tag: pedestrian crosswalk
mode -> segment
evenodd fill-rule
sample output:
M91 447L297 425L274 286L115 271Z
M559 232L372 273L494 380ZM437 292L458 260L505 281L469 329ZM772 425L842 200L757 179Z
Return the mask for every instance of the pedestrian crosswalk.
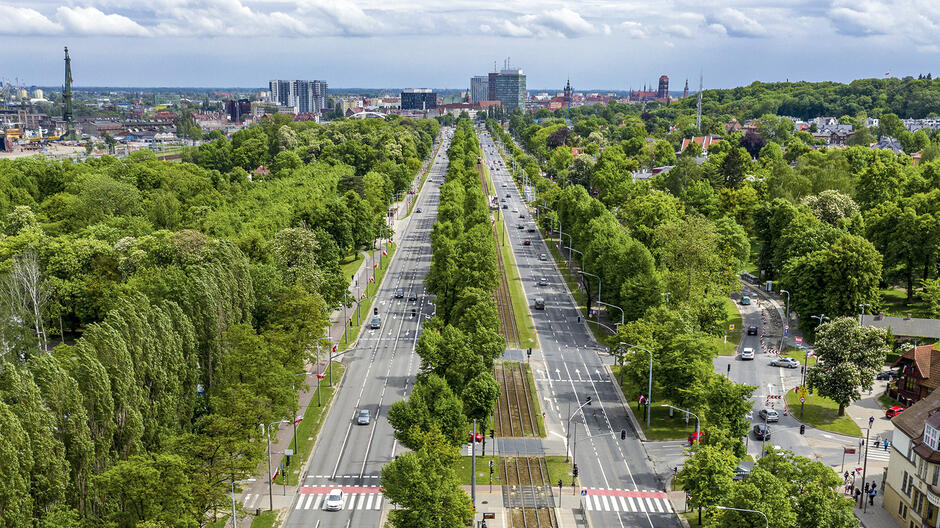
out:
M382 510L383 495L379 486L340 487L336 488L318 486L301 488L299 497L295 505L294 510L317 510L322 508L324 499L332 489L343 489L343 501L341 509L346 510Z
M625 490L586 489L582 499L586 510L597 511L656 513L673 513L672 508L666 494L661 492L641 492Z
M889 461L890 457L890 451L879 449L871 449L868 451L867 458L868 460L872 460Z

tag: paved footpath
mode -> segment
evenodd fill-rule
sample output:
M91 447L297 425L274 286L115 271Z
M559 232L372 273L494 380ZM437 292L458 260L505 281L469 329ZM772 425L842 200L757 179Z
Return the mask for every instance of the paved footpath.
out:
M261 463L255 473L255 482L243 485L241 497L244 508L250 513L267 510L271 505L275 511L288 507L296 491L296 486L274 485L269 499L267 457ZM321 342L321 358L319 362L307 364L307 373L302 383L298 381L297 386L301 388L298 393L298 417L302 416L312 401L316 406L317 372L325 373L328 362L329 343ZM407 214L412 200L417 196L423 175L430 168L430 160L425 162L412 184L416 194L405 194L402 200L392 206L397 206L398 212L392 220L393 235L401 232L406 224L414 216ZM272 471L279 467L284 458L284 449L292 448L293 428L289 426L282 426L271 439L271 463ZM351 314L354 308L350 308L348 312L341 307L331 313L329 319L331 323L326 330L327 338L334 344L339 343L344 333L347 313ZM372 273L372 261L367 254L349 285L350 291L356 292L357 286L363 287L368 284ZM252 514L239 519L239 526L249 527L253 518ZM376 265L380 262L381 251L377 249L374 253ZM349 349L353 347L358 337L350 335ZM435 153L440 141L439 137L430 151Z

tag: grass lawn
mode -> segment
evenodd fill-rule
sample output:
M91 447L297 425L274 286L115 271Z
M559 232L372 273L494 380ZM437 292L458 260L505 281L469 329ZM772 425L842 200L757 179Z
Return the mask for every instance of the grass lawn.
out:
M725 298L725 309L727 316L723 326L726 332L727 342L724 337L716 337L715 340L720 355L735 355L738 346L745 330L742 326L742 318L734 301L729 298ZM735 325L733 331L727 331L731 324Z
M354 275L359 268L366 254L360 251L354 259L350 256L345 257L341 264L341 271L344 277L349 277L349 280L353 280Z
M804 365L804 359L807 359L806 363L811 367L816 365L817 359L814 355L807 358L806 351L800 349L787 346L784 351L783 356L788 357L795 359L800 362L801 365Z
M288 476L289 480L288 485L296 485L303 462L308 458L315 442L316 437L324 421L335 390L343 376L345 366L337 361L333 361L333 388L329 388L329 380L328 373L324 372L324 378L319 381L322 394L322 406L317 406L315 393L307 408L302 420L297 426L297 454L292 457L292 463ZM275 482L282 485L284 478L282 474ZM294 443L292 439L290 444L284 447L293 448ZM311 387L313 391L317 387Z
M858 425L847 415L839 417L837 404L831 400L814 394L806 397L803 419L799 418L800 408L800 396L792 391L788 391L785 397L791 413L797 419L811 426L828 431L852 436L861 437L861 431Z
M206 528L225 528L227 522L229 518L229 515L225 515L212 522L206 525Z
M493 460L493 476L492 483L495 485L500 485L500 465L498 457L492 456L483 457L478 454L476 458L476 485L487 485L490 483L489 468L489 462ZM459 461L456 470L460 485L471 485L471 457L467 456L462 456ZM491 452L492 446L488 446L487 450Z
M274 528L277 517L277 511L264 511L261 515L254 518L251 524L251 528Z
M685 440L689 434L695 432L696 422L695 418L690 415L688 424L685 423L685 414L675 410L673 417L669 416L670 409L661 405L674 403L660 397L657 393L653 393L653 404L651 409L650 426L646 427L646 418L642 406L638 409L636 403L640 394L646 394L646 385L641 389L632 385L630 380L625 377L621 388L626 400L631 406L636 417L648 440L652 441L671 440ZM619 379L619 366L615 365L611 367L614 378Z
M565 462L565 457L558 455L550 455L545 457L549 473L549 480L551 484L557 486L558 479L562 481L564 486L570 486L572 475L572 464L569 462Z
M901 404L886 394L882 393L877 399L884 409L888 409L888 408L901 405Z
M371 308L375 297L362 301L358 316L355 309L351 311L350 316L352 320L352 324L346 326L344 338L339 341L338 346L338 350L344 350L355 341L356 336L360 333L363 321L367 321L371 320ZM375 269L375 283L369 283L362 294L368 297L374 296L378 290L387 271L389 265L397 247L396 243L389 244L388 256L382 258L382 265ZM376 258L381 257L381 250L375 250ZM363 256L365 259L365 252Z
M907 296L906 289L902 288L893 287L882 290L882 311L889 316L898 316L903 317L910 313L915 318L931 318L933 317L929 310L929 306L920 297L917 292L916 287L912 304L906 305Z
M519 348L538 348L534 325L514 256L511 244L507 241L505 245L501 244L498 237L497 245L502 255L504 270L509 288L509 293L520 342L516 344ZM504 224L505 214L500 214L496 224L497 234L506 229Z

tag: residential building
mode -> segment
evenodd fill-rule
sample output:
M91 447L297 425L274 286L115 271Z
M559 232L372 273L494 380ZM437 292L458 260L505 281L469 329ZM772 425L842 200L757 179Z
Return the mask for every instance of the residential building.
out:
M231 123L242 123L246 117L251 116L251 102L247 99L242 99L238 100L229 100L225 101L225 111Z
M892 448L882 491L884 498L883 506L902 527L911 528L939 527L938 512L940 508L940 411L940 391L935 391L892 419L894 430L892 436Z
M488 76L481 75L479 76L473 76L471 79L470 89L471 95L471 102L475 104L487 100L489 94L488 92L489 80Z
M707 152L711 145L715 144L721 141L721 137L709 135L711 136L696 136L690 139L683 139L680 149L680 152L685 150L686 147L692 142L698 143L702 150L703 155Z
M889 388L890 395L900 401L910 403L917 402L932 393L940 384L940 352L932 345L922 345L907 350L893 363L892 368L897 367L900 373L896 388Z
M401 110L424 110L437 108L437 94L430 89L405 89L400 95L400 106Z
M488 95L487 99L493 101L499 101L507 111L511 111L517 108L525 110L525 106L527 93L526 84L526 77L522 69L505 69L498 72L488 73Z
M327 106L327 82L319 80L273 80L269 82L270 97L271 101L285 106L294 108L294 114L321 113Z
M879 149L890 150L897 154L905 154L902 146L899 140L886 136L882 136L877 143L871 146L872 149Z

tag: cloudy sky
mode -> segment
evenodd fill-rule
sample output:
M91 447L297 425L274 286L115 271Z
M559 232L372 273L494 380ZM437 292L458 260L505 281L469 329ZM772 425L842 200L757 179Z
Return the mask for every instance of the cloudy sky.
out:
M525 70L530 88L560 88L569 76L575 89L636 89L666 73L677 91L688 76L694 91L701 70L707 87L731 87L759 80L849 80L868 77L918 75L940 65L940 1L936 0L487 0L79 0L64 2L41 0L0 0L0 79L39 85L57 85L62 83L62 46L69 45L73 59L73 76L78 86L218 86L261 87L271 78L314 78L327 80L331 87L412 87L467 88L469 76L486 72L509 57L512 64Z

